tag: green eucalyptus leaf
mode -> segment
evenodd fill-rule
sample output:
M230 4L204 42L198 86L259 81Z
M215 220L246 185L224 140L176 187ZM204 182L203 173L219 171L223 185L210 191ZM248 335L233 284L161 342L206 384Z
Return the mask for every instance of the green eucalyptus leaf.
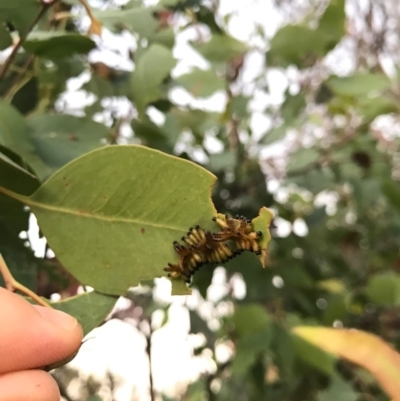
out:
M171 117L173 117L177 126L181 130L185 128L189 128L194 134L199 136L199 137L203 138L205 131L209 129L215 128L215 126L221 123L222 116L220 114L212 112L206 112L202 110L196 109L190 110L182 110L176 108L169 113Z
M51 302L51 306L56 309L74 316L82 326L84 335L86 335L101 324L109 314L118 300L118 297L99 293L95 291L90 292L78 295L56 302Z
M343 77L333 76L329 77L326 83L331 90L338 95L351 96L365 96L372 92L378 92L390 88L390 80L385 75L376 73L370 73L358 72L350 76Z
M191 226L198 224L206 230L216 230L216 225L211 219L217 214L210 198L210 190L216 178L210 173L197 165L141 146L109 146L89 153L75 160L56 172L29 198L1 188L3 193L28 205L37 218L42 231L63 266L81 282L100 292L113 295L124 295L129 288L147 280L166 275L163 269L169 262L176 263L177 255L173 249L172 242L181 238ZM253 219L254 229L263 233L260 241L261 248L265 248L270 238L268 228L272 215L268 209L262 208L258 217ZM175 293L188 293L183 280L173 280ZM263 263L265 255L260 256Z
M288 171L295 171L317 162L320 156L319 152L313 148L301 148L294 153L291 157L288 164Z
M6 28L2 25L0 23L0 50L3 50L7 48L12 45L12 40L10 34Z
M345 21L344 0L331 0L321 18L317 29L310 29L309 27L300 25L287 25L280 29L271 40L270 49L267 55L267 61L272 65L285 67L293 64L301 68L313 65L317 59L324 56L337 45L345 33Z
M159 44L153 44L145 51L137 61L136 68L131 77L131 87L133 99L140 112L144 112L145 108L148 104L161 98L160 86L164 80L169 74L176 62L173 57L171 50Z
M261 352L265 352L269 349L273 333L271 324L267 326L255 333L241 337L237 342L235 357L232 364L232 372L236 375L241 375L247 373L249 369Z
M361 115L365 116L368 119L372 120L376 117L380 115L385 114L396 113L398 110L398 106L396 102L388 96L389 97L379 96L371 97L362 97L358 99L357 108Z
M208 165L209 169L215 172L219 172L224 170L227 169L232 169L235 167L237 160L237 156L234 152L228 151L218 154L211 154L209 157L209 161Z
M369 299L374 303L378 305L398 305L400 302L400 275L388 272L389 273L376 274L370 278L366 287L365 292Z
M111 97L115 95L115 89L110 81L96 74L92 74L90 81L86 83L82 86L82 89L94 94L99 99L106 97Z
M119 28L123 27L137 33L142 37L149 37L155 34L159 25L157 20L153 17L154 8L148 8L137 7L126 10L116 9L111 9L93 12L94 16L107 27L111 28Z
M327 40L327 46L328 50L329 50L335 47L337 43L341 40L345 33L346 24L345 5L345 0L330 0L330 1L325 11L321 17L319 23L318 32L322 33L326 36Z
M296 119L305 108L306 106L306 101L304 97L304 94L300 92L296 95L291 95L290 93L286 93L286 98L282 106L282 115L285 121L285 124L289 125L295 121Z
M332 380L329 386L325 391L321 392L318 396L317 401L335 401L339 399L342 401L357 401L359 398L359 394L354 390L353 386L338 376L335 376Z
M252 334L259 331L263 330L266 325L270 324L270 318L268 314L265 309L260 306L256 304L252 304L248 305L242 305L237 307L233 316L231 320L234 325L234 329L240 337Z
M280 140L284 139L287 133L288 127L285 125L281 125L281 126L273 128L264 135L260 141L260 144L267 145Z
M42 6L40 2L36 0L0 0L0 23L3 22L12 23L16 28L21 36L25 35L29 30L33 22L39 13Z
M177 84L182 86L190 92L193 96L198 97L208 97L212 95L216 92L220 90L224 90L226 85L224 81L212 70L204 70L196 69L191 72L182 76L178 77L175 81Z
M162 29L158 29L154 34L148 36L148 39L150 44L157 43L166 47L172 50L175 44L175 33L173 27L166 27Z
M21 231L27 231L29 223L29 214L19 202L3 194L0 194L0 223L2 234L2 243L12 241L19 244L20 242L18 237ZM23 195L30 195L39 187L40 183L37 178L28 172L0 152L0 186L8 189Z
M203 57L212 62L226 62L230 61L236 57L243 55L247 50L247 46L243 43L232 37L225 34L213 34L211 38L208 42L202 43L191 43L192 45Z
M198 224L210 229L215 224L210 220L216 213L210 198L209 189L215 180L214 176L195 164L139 146L113 146L99 149L75 160L56 173L31 197L18 197L21 201L27 204L35 214L46 238L62 264L81 282L107 294L121 295L141 281L166 275L162 268L178 259L171 243L186 233L189 227ZM189 188L186 180L194 182Z
M79 34L59 31L34 31L29 35L27 39L23 44L24 48L28 51L38 56L52 59L65 58L77 54L86 54L97 46L92 39Z
M47 175L49 171L47 167L36 153L31 139L32 130L28 125L20 113L12 106L5 101L0 99L0 145L9 149L27 162L29 166L33 168L36 173L39 177L43 177Z
M395 210L400 211L400 184L390 179L386 179L381 183L381 187L382 191L391 205L393 206Z
M29 126L33 129L32 136L32 142L35 148L36 152L51 170L55 171L72 160L82 155L103 145L101 141L106 139L109 133L108 128L104 125L87 118L82 118L69 115L46 115L46 114L27 119Z
M31 195L40 185L38 178L23 168L6 156L0 152L0 186L4 187L8 189L23 195Z
M326 37L316 30L313 30L307 27L298 25L289 25L280 29L271 40L270 44L270 48L267 54L267 62L273 66L280 66L285 67L293 64L301 68L315 62L315 60L324 55L326 48Z
M272 321L265 309L258 305L254 304L248 305L241 305L237 307L231 321L234 325L234 329L238 336L235 359L233 360L232 370L234 374L242 374L246 372L255 359L259 352L266 351L271 343L273 331Z

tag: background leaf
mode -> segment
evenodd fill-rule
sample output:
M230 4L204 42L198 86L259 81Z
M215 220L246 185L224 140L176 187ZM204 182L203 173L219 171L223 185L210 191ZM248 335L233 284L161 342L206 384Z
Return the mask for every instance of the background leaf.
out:
M102 323L111 311L118 299L118 297L102 294L94 291L92 292L86 293L56 302L52 302L51 306L56 309L72 315L77 319L82 326L84 334L84 336L97 327Z
M392 206L394 206L395 210L400 211L400 184L391 180L387 179L386 179L382 182L381 187L383 192L388 200Z
M329 48L333 48L342 38L345 33L345 25L346 21L345 8L345 0L331 0L328 5L320 19L319 24L318 31L325 34L326 37L330 39Z
M0 145L1 145L15 153L25 160L31 168L33 168L40 178L48 174L48 169L36 153L31 138L31 130L17 110L4 101L0 99Z
M175 62L171 50L158 44L154 44L144 52L139 60L138 60L136 68L132 75L131 81L132 95L135 102L139 110L143 111L145 106L161 97L160 86L163 81L168 75L175 64Z
M291 159L289 163L288 168L290 171L295 171L304 167L312 164L316 162L320 156L319 152L316 149L312 148L303 148L296 152Z
M217 91L225 89L225 84L223 80L212 70L207 70L207 71L196 69L195 70L187 74L181 76L177 78L176 82L182 86L186 89L196 97L209 97Z
M38 14L41 6L40 3L35 0L18 0L11 2L7 0L0 0L0 21L5 22L9 22L13 23L18 31L22 35L26 34L28 29Z
M153 16L154 8L145 8L137 7L126 10L113 10L111 9L103 11L98 11L94 12L94 16L106 26L111 28L120 27L126 27L144 37L149 37L156 32L158 25L157 21Z
M318 401L333 401L339 399L336 397L340 397L340 400L345 401L357 401L358 395L354 390L350 384L346 382L342 379L338 377L334 377L328 389L321 393L318 397Z
M378 305L391 305L400 303L400 275L394 274L386 273L384 274L378 274L371 277L366 288L366 294L372 302Z
M3 50L12 45L12 40L9 33L6 28L2 25L0 25L0 50Z
M25 49L34 54L41 57L45 57L51 59L58 58L69 57L75 54L85 54L96 47L95 43L90 38L74 33L63 32L59 31L55 32L37 31L31 33L23 45Z
M106 140L109 130L104 125L97 123L90 119L71 116L69 115L41 115L27 120L29 125L33 130L31 134L32 142L36 152L46 164L50 168L54 171L83 154L102 146L101 140Z
M280 29L271 40L270 49L267 54L267 61L272 65L280 65L287 66L293 64L301 68L307 61L308 56L312 61L320 57L324 54L327 43L326 38L317 31L299 25L293 26L289 25Z
M381 91L388 88L390 84L390 82L387 77L382 74L362 73L358 73L351 76L345 77L339 77L331 76L326 82L332 91L340 95L355 96L359 96L366 95L370 92L375 91Z
M192 45L203 57L212 62L226 62L231 60L241 55L246 52L247 46L243 43L234 38L227 35L218 34L214 34L208 42L199 44L192 43Z

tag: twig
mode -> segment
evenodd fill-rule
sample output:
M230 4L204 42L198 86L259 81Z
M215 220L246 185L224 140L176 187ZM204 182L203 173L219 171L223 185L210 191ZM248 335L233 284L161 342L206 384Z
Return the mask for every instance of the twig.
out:
M91 21L91 26L89 30L89 34L90 33L96 34L100 36L101 34L102 28L101 24L94 16L86 0L78 0L78 1L84 8Z
M16 55L18 51L27 38L30 33L45 13L49 7L55 4L59 0L53 0L53 1L45 3L43 1L41 9L23 36L22 35L15 45L10 55L5 62L3 67L0 73L0 79L4 78Z
M27 60L18 73L14 81L10 86L10 87L2 97L6 100L9 98L13 97L16 92L31 79L31 76L26 76L26 74L28 70L30 65L34 59L34 55L30 55ZM25 75L25 80L24 78Z
M148 321L149 327L149 332L146 336L147 345L146 346L146 353L148 354L149 364L149 387L150 397L151 401L155 401L155 395L153 379L152 364L151 352L152 344L152 337L153 331L151 326L151 322L150 320Z
M207 401L214 401L217 399L216 395L212 389L212 383L214 379L219 378L230 365L231 365L232 361L230 360L224 363L218 364L217 365L217 369L215 373L207 375L205 378L206 386L207 397Z
M19 291L29 297L33 300L38 304L42 306L51 308L52 307L48 304L40 297L35 293L26 287L15 280L4 260L3 256L0 253L0 273L4 280L6 288L10 291L14 292Z

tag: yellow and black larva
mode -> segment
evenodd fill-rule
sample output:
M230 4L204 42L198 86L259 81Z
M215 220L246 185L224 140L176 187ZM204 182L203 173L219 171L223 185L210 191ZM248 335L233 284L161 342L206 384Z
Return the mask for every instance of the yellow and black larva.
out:
M258 240L262 235L261 231L254 232L251 221L243 216L237 216L234 219L225 214L224 218L218 217L212 218L222 230L214 234L209 231L205 231L198 225L190 228L186 235L181 238L185 245L181 245L175 240L173 244L174 248L179 257L178 263L174 264L168 263L168 267L164 268L170 278L176 278L182 277L186 282L190 282L192 276L199 268L205 264L212 264L223 263L247 250L261 255L261 250Z
M221 227L222 231L214 235L220 241L232 240L235 244L237 249L242 251L247 250L254 252L257 254L261 254L261 250L257 239L263 235L260 231L254 232L251 220L246 219L244 216L238 216L234 219L226 215L224 219L214 216L213 220Z

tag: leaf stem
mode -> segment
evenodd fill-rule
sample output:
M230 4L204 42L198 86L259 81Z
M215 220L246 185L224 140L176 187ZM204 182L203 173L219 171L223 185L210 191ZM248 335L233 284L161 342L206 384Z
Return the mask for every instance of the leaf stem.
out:
M45 307L51 308L52 307L48 304L40 297L35 293L20 283L14 278L9 269L2 255L0 253L0 273L4 279L5 285L8 290L13 292L18 291L28 296L38 304Z
M10 55L5 62L3 67L0 72L0 79L4 78L12 63L18 51L40 19L41 19L47 10L49 8L55 4L59 0L53 0L49 2L43 2L42 0L42 5L38 13L27 30L25 34L20 37L18 41L15 45Z

